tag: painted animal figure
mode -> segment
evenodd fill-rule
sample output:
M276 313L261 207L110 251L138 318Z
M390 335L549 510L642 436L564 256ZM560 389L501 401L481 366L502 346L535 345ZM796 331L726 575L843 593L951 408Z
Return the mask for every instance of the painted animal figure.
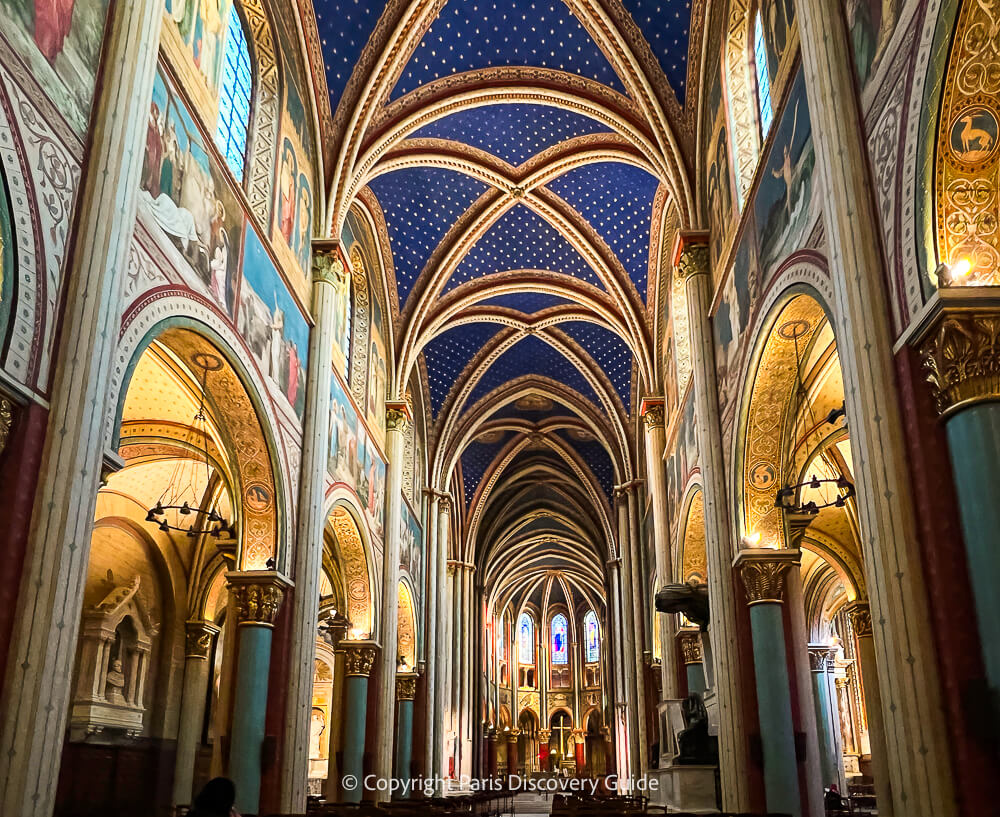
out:
M985 152L989 150L992 144L993 136L985 130L973 127L973 116L963 116L960 121L964 122L965 126L961 132L960 136L962 143L964 152L971 152L973 143L978 142L978 149Z

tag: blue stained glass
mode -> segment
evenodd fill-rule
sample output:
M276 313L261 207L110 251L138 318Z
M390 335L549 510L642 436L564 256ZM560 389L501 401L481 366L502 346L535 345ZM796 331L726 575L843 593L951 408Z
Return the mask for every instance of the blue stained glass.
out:
M225 50L225 60L219 104L219 113L215 141L237 179L243 181L249 124L252 83L248 46L242 22L234 4L230 11Z
M596 663L599 659L600 645L599 628L596 615L592 609L586 615L584 619L585 639L585 659L587 663Z
M568 622L565 616L560 613L553 617L551 621L552 659L552 664L568 664L568 643L567 645Z
M534 626L533 621L527 613L522 613L518 622L518 641L519 663L529 665L534 664Z
M770 80L768 74L766 47L764 41L761 14L758 9L755 19L754 52L758 89L758 101L760 116L762 139L767 137L773 116L771 97Z

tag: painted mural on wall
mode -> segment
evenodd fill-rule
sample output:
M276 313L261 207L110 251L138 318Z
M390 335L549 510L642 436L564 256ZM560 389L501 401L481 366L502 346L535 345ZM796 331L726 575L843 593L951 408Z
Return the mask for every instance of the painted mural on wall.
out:
M741 366L741 340L749 324L751 307L759 294L761 281L755 257L751 232L745 230L734 254L731 272L727 280L720 303L713 320L716 349L717 378L720 395L720 416L726 417L734 402Z
M293 45L293 35L286 15L278 15L276 26L285 70L283 86L284 98L281 126L280 161L276 185L272 239L278 253L289 266L295 265L304 272L308 271L314 220L316 210L313 189L314 170L309 157L315 155L311 124L312 118L303 90L307 85L297 60L289 59L288 55L297 54L297 46Z
M309 326L255 230L248 228L244 251L243 280L240 292L237 319L237 328L248 344L262 371L276 386L301 421L305 403L305 375L307 363Z
M332 328L332 363L334 370L343 375L345 379L349 378L351 327L351 272L347 264L334 267L334 301Z
M798 34L795 18L794 0L762 0L759 9L767 58L768 75L771 81L772 104L777 106L782 91L786 86L788 75L793 61Z
M72 129L81 136L85 133L93 102L109 0L0 0L0 24L4 35L27 63L32 75L66 118Z
M898 21L902 4L901 0L842 0L844 9L848 34L851 45L855 67L860 87L864 89L873 73L874 68L888 43Z
M230 16L233 11L233 0L165 0L165 15L161 38L163 45L185 88L189 93L203 122L214 123L218 116L218 103Z
M329 424L330 448L328 454L328 471L336 482L344 483L356 493L361 501L367 519L375 535L381 539L384 533L385 463L364 423L360 421L358 411L338 378L335 374L331 379L331 410Z
M707 177L707 194L711 240L710 245L710 263L714 270L723 254L727 239L733 224L734 204L731 167L729 152L729 133L724 121L724 112L720 103L717 110L715 131L710 145L708 158L710 162Z
M368 381L366 409L370 426L374 429L380 440L384 443L385 433L385 403L387 391L387 361L383 310L378 298L371 298L371 329L369 338L368 361Z
M668 514L672 531L676 529L677 519L686 487L692 472L698 461L697 434L697 419L694 409L695 402L693 394L689 394L686 404L683 408L684 413L676 434L676 440L666 464L666 471Z
M193 289L207 295L226 312L232 315L239 267L239 248L244 225L243 212L224 172L219 167L195 121L168 79L158 70L155 80L148 121L139 200L140 212L161 231L165 250Z
M421 594L420 590L423 586L422 568L423 558L423 543L422 530L419 522L411 510L409 505L405 500L402 504L402 511L400 525L400 566L410 577L414 595L415 605L419 608Z

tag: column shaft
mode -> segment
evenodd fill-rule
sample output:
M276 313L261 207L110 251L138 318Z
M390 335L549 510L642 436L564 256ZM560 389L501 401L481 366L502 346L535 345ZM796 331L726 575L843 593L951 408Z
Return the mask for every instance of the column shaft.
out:
M347 803L360 803L363 793L363 760L366 735L366 726L368 695L368 675L362 676L350 676L346 679L345 690L343 763L343 780L353 779L357 784L351 789L345 789L342 800Z
M257 624L239 627L239 639L229 765L229 775L236 785L236 807L242 813L256 814L259 807L262 749L265 732L265 717L272 637L272 628Z
M448 568L450 520L450 499L445 495L439 501L437 521L437 577L436 593L441 611L434 623L437 633L437 642L434 660L437 664L437 674L434 692L433 716L435 725L432 761L432 770L435 778L443 779L445 772L445 757L447 693L449 674L449 646L448 629L451 618L448 602L448 589L449 583Z
M394 777L407 783L413 778L412 769L413 729L414 701L417 678L415 674L408 673L397 676L397 693L398 703ZM408 787L400 790L399 799L407 799L412 795Z
M114 400L109 394L109 383L122 309L122 289L135 222L136 207L162 15L162 2L135 0L112 5L112 20L105 43L86 169L77 198L73 251L68 258L62 320L57 337L51 403L18 600L21 615L13 630L0 709L0 752L5 768L0 778L0 814L46 815L52 812L62 750L102 458L107 408Z
M392 773L392 759L394 743L396 671L399 658L397 648L398 624L398 594L400 551L400 532L402 505L402 482L405 427L408 420L406 404L387 404L386 439L388 466L385 494L385 550L383 558L383 577L380 616L381 650L379 661L376 719L376 732L379 736L376 750L374 773L378 779L388 780ZM376 791L374 800L385 800L385 793Z
M880 686L885 708L892 791L897 803L879 803L880 814L904 813L909 817L953 817L957 809L941 693L922 571L922 559L907 463L907 452L898 402L882 245L858 99L842 9L824 0L795 0L818 172L824 193L823 216L833 282L836 341L843 369L848 424L850 428L867 585L876 629L874 634Z
M693 242L687 250L681 242L677 273L685 276L695 408L699 421L696 428L703 483L707 565L711 622L710 627L713 666L711 672L718 709L720 768L723 810L748 811L750 804L743 705L741 695L735 595L732 571L733 548L726 496L725 474L714 353L714 339L709 318L711 298L707 245Z
M218 629L206 622L193 621L187 623L184 676L181 696L173 791L173 806L190 805L192 801L194 767L204 719L210 667L209 658L211 652L212 640Z
M839 784L840 778L833 728L834 724L830 699L827 671L827 649L824 647L810 648L811 671L813 686L813 693L816 718L822 780L822 784L826 789L832 784Z
M432 493L428 493L428 514L425 528L427 539L427 571L425 631L426 635L425 718L424 774L432 778L438 775L439 771L434 765L434 748L438 740L436 707L437 681L440 668L437 655L439 610L440 598L437 591L439 566L437 518L438 512L438 497Z
M876 662L876 645L874 640L870 609L861 603L848 610L855 635L861 672L861 682L865 699L869 741L879 814L900 815L909 814L895 809L893 782L891 775L891 759L888 748L886 726L881 694L880 679Z
M634 629L635 648L633 657L636 693L636 719L638 748L637 763L639 769L644 771L650 767L650 741L647 725L647 710L651 703L646 698L645 669L643 655L645 644L643 637L647 623L644 600L647 600L646 587L641 569L642 561L639 533L640 519L639 515L638 486L634 484L628 492L628 507L627 530L630 552L629 562L626 566L630 573L632 622Z
M293 573L298 588L291 598L291 632L289 642L289 665L280 784L281 809L289 813L306 811L312 695L317 630L319 579L322 566L323 530L326 521L325 490L329 441L330 381L332 372L333 325L337 303L333 267L341 264L334 247L325 248L317 242L313 244L314 262L312 294L315 325L311 333L307 378L297 535Z

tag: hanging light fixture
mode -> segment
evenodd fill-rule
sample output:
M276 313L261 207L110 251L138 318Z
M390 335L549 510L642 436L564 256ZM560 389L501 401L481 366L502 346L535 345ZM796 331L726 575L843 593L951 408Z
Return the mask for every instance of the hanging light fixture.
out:
M193 538L206 534L216 538L236 538L235 527L216 508L214 504L207 510L201 507L203 499L199 494L197 488L199 473L204 467L204 491L210 483L211 467L208 450L209 431L205 406L208 372L221 369L222 361L214 355L199 353L193 357L194 363L202 370L198 410L193 419L187 438L188 446L199 453L200 457L187 457L179 458L168 483L161 494L154 507L148 509L146 521L156 524L162 532L177 531Z
M814 474L807 481L786 485L777 492L774 506L789 514L800 515L816 515L823 509L831 507L844 508L848 500L855 496L856 490L854 484L842 473L835 478L821 478ZM805 335L811 328L809 323L803 320L794 320L780 326L777 331L783 337L794 342L796 366L796 393L800 403L808 408L813 428L818 425L815 418L802 377L802 362L800 356L799 339ZM833 498L822 502L811 500L803 503L797 500L803 489L819 490L831 484L837 488ZM843 404L830 412L825 419L825 423L835 425L847 414Z

